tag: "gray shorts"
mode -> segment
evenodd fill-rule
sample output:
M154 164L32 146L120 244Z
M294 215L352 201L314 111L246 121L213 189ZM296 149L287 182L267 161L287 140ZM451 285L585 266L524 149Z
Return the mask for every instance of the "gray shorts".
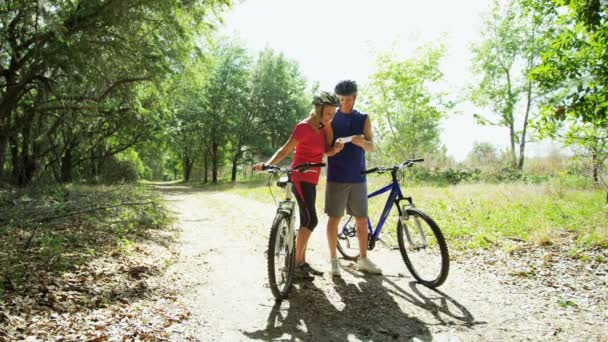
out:
M355 183L349 183L327 182L325 196L325 213L330 217L340 217L344 216L344 210L346 209L347 214L357 217L367 217L368 213L367 188L367 182Z

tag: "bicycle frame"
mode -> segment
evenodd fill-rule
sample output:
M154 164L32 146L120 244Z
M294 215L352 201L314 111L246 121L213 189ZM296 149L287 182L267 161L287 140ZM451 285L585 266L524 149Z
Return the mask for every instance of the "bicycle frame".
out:
M400 218L403 214L403 212L400 203L403 201L407 201L409 207L414 207L414 205L411 197L407 197L403 196L395 170L391 172L392 179L391 183L375 191L367 196L368 199L385 193L391 191L384 206L382 213L374 230L369 215L367 218L367 225L370 241L374 241L378 240L380 233L394 203L396 205ZM348 224L352 218L351 216L343 226L342 231L343 233L347 228Z
M295 236L294 230L295 214L295 202L292 198L291 187L292 183L290 178L287 177L285 188L285 199L279 202L279 205L277 211L286 213L290 217L289 226L289 230L288 232L290 236L293 232ZM294 246L293 247L294 241L289 238L288 245L289 250L293 250Z

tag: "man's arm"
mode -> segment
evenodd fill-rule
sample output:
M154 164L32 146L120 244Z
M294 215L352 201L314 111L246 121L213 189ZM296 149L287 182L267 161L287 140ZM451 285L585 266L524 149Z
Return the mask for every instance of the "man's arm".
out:
M366 152L373 152L374 148L373 139L372 126L370 118L368 114L364 126L364 134L358 135L353 137L352 143L362 148Z

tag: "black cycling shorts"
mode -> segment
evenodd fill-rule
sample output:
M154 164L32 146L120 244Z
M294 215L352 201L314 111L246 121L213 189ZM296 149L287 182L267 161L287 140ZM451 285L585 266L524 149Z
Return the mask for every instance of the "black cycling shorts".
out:
M315 208L316 194L316 186L317 185L305 182L293 182L292 190L297 200L300 214L300 226L305 227L312 231L314 230L318 223L317 213Z

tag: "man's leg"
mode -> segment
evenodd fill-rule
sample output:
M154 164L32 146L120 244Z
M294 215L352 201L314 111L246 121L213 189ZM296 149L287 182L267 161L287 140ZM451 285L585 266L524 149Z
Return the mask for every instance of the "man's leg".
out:
M327 236L330 258L331 259L336 259L336 252L338 236L338 226L345 209L349 188L346 184L332 182L328 182L326 186L325 201L325 212L328 216L327 231Z
M328 182L326 186L326 191L325 212L328 216L327 233L328 245L330 257L329 264L331 276L340 276L340 268L336 253L338 237L338 227L346 206L346 202L349 190L349 186L341 183Z
M366 183L360 183L353 186L347 206L349 213L356 217L356 225L360 256L357 262L357 268L361 271L373 274L381 274L382 270L369 259L367 254L368 240L368 236L367 215L368 217L367 188Z
M367 217L356 217L356 224L357 236L359 244L360 258L367 258L368 234Z
M336 259L336 254L338 235L338 227L341 217L329 217L327 227L327 236L329 251L330 259Z
M328 221L327 230L327 236L330 255L329 266L329 272L332 277L341 277L340 267L336 252L337 248L338 232L338 227L341 217L329 217Z

